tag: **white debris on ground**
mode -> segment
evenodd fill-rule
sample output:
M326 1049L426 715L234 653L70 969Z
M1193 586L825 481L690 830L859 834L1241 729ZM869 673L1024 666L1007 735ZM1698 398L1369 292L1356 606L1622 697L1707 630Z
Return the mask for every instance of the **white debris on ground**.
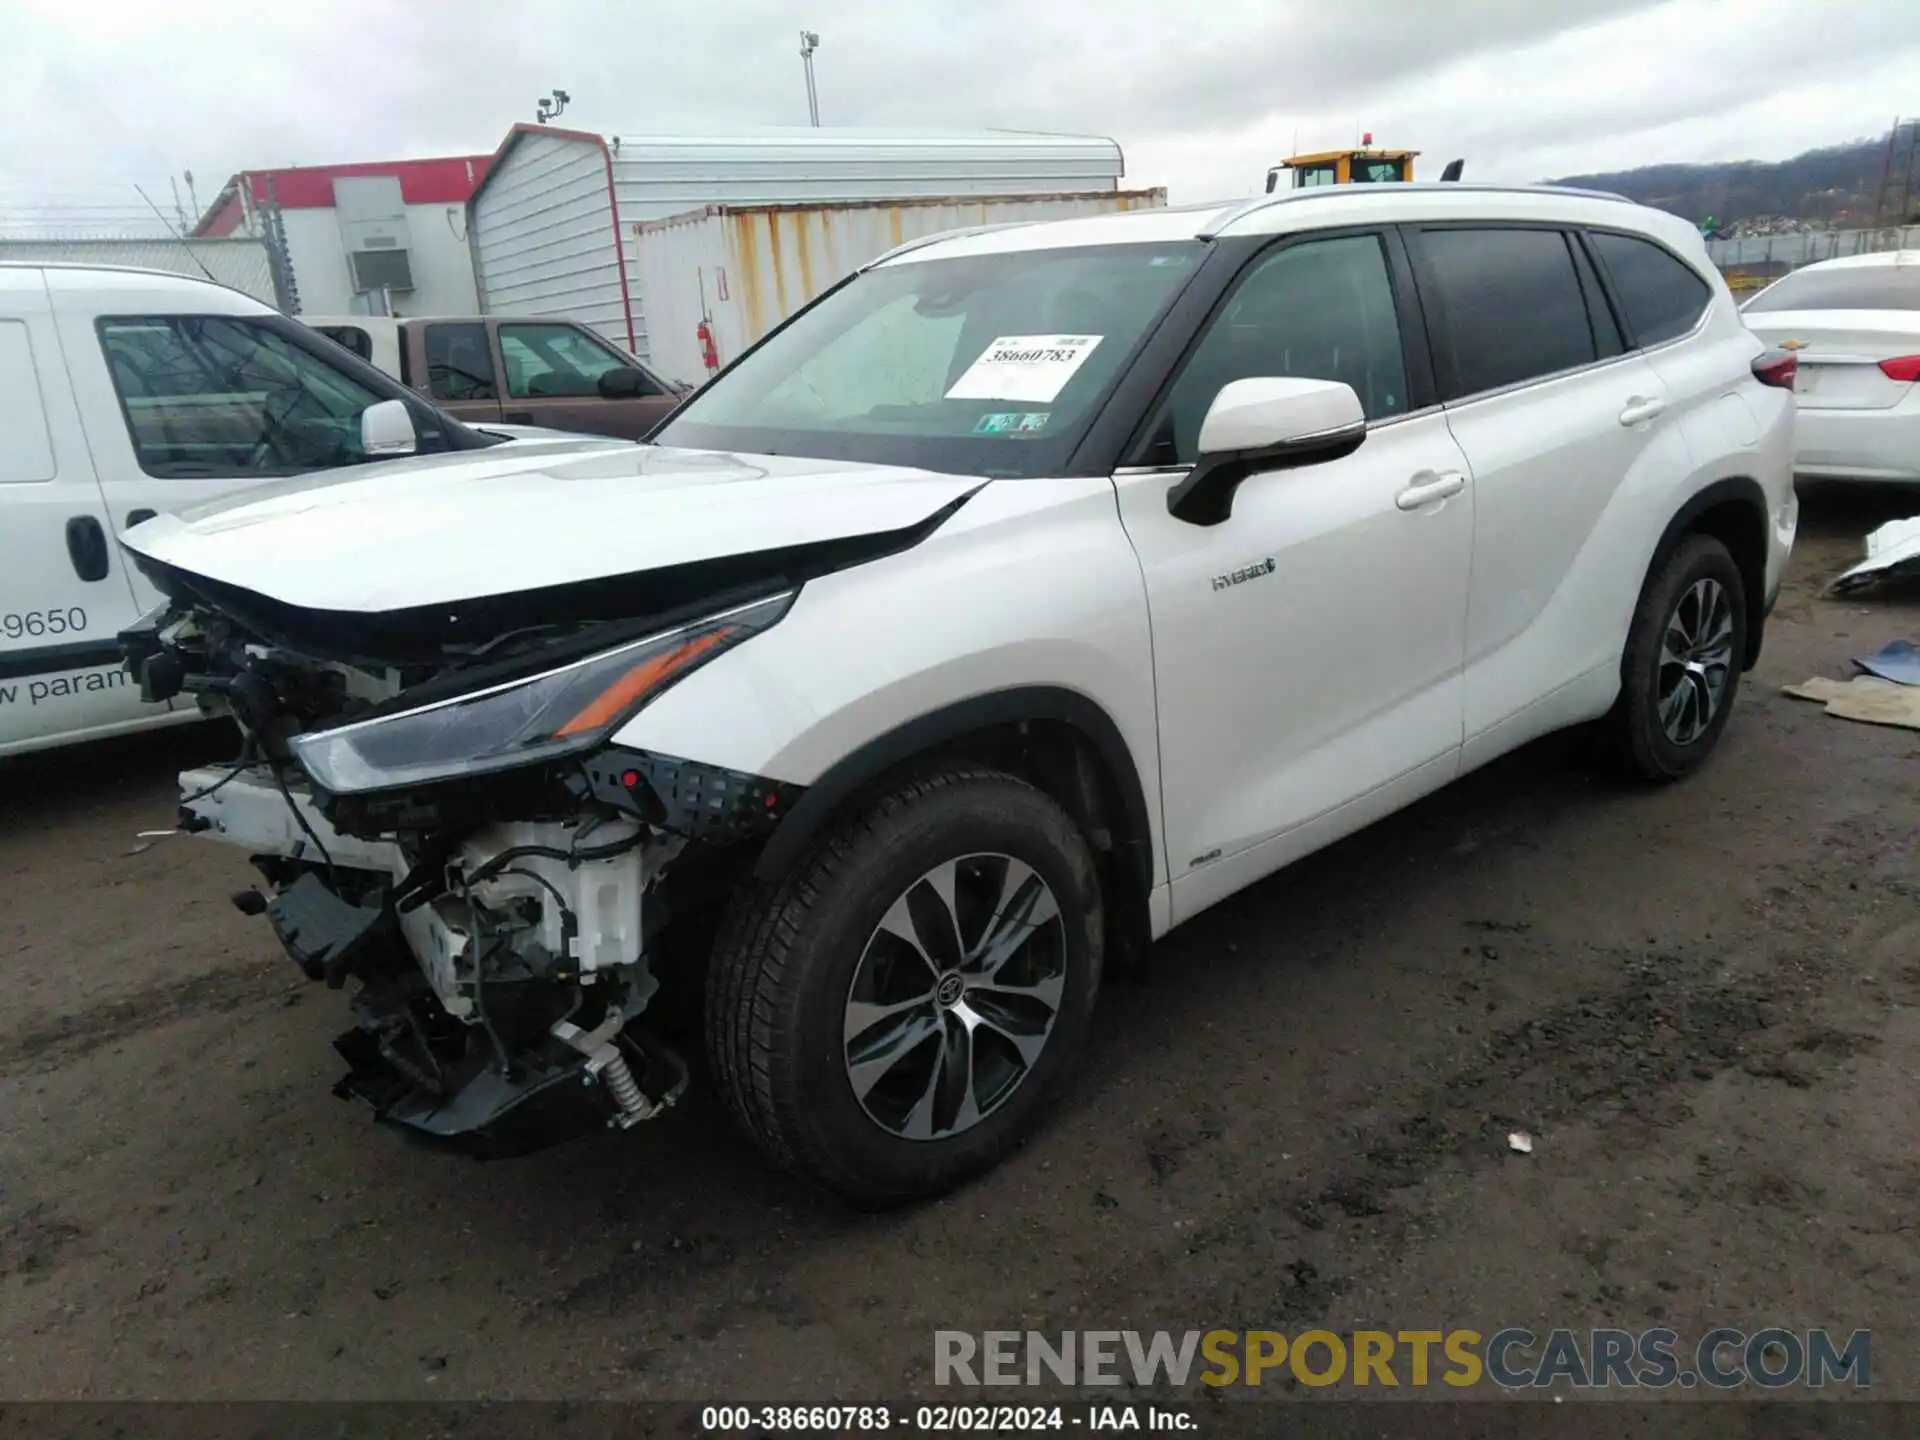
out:
M1531 1154L1533 1150L1533 1141L1531 1135L1524 1131L1516 1131L1510 1133L1507 1138L1509 1147L1512 1151L1523 1154Z
M1845 594L1874 585L1894 576L1920 577L1920 516L1888 522L1865 536L1866 559L1836 578L1829 586L1830 593Z

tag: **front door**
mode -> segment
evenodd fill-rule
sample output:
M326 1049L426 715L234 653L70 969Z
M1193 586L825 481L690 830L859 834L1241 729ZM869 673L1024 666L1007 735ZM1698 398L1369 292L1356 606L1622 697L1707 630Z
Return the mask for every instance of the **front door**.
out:
M1208 324L1147 428L1145 442L1116 480L1123 519L1144 568L1150 608L1162 762L1162 801L1176 924L1252 880L1452 778L1462 740L1461 681L1473 525L1467 465L1440 412L1426 403L1431 381L1418 356L1417 311L1395 237L1370 232L1290 239L1253 261ZM1233 379L1287 375L1344 381L1358 393L1371 428L1358 450L1339 460L1252 475L1236 490L1230 517L1214 526L1193 525L1168 514L1167 493L1196 458L1200 425L1215 395Z
M101 314L100 307L117 302L78 287L59 316L66 361L81 397L86 434L115 536L155 514L173 513L265 482L361 463L360 414L387 397L331 363L328 347L285 318L266 314L141 313L152 296L139 288L128 296L125 310ZM138 616L162 603L157 589L136 570L129 574Z
M643 438L678 402L679 397L632 359L580 328L567 323L502 321L497 328L506 396L502 420L630 439ZM602 377L613 371L631 372L625 382L635 393L609 397L601 392Z
M0 755L61 741L110 734L166 715L164 708L144 707L121 662L115 635L135 617L135 596L88 450L41 270L0 268L0 396L5 396L6 420L0 427Z

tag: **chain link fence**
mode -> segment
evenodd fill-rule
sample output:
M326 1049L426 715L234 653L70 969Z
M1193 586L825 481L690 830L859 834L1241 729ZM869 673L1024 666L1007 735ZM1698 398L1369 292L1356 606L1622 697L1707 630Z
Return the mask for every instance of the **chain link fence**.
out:
M1920 249L1920 226L1838 229L1707 241L1709 255L1735 292L1756 290L1805 265L1839 257L1884 251Z

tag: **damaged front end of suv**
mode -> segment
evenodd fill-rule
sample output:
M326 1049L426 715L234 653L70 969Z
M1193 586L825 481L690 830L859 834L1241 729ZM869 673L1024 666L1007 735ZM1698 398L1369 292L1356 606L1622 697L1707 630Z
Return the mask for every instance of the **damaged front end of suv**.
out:
M337 990L355 981L351 1028L334 1043L350 1068L335 1093L367 1101L383 1119L482 1156L519 1155L603 1126L626 1127L655 1116L684 1092L688 1068L641 1019L660 990L653 963L663 926L700 898L702 874L728 874L727 856L768 834L797 797L797 787L612 743L620 724L668 686L779 621L794 599L807 556L788 553L754 565L699 566L476 601L370 614L299 608L136 554L168 602L121 639L127 662L151 702L189 696L208 712L231 714L246 737L238 763L183 774L179 827L246 847L267 886L234 896L242 911L263 915L304 974Z

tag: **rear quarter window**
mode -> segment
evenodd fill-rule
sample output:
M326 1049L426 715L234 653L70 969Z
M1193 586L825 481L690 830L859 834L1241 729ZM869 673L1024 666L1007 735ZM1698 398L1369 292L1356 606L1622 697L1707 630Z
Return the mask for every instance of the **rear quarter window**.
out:
M1698 323L1711 300L1712 292L1705 280L1666 249L1639 237L1607 232L1589 232L1589 239L1606 271L1638 347L1652 346L1688 334Z

